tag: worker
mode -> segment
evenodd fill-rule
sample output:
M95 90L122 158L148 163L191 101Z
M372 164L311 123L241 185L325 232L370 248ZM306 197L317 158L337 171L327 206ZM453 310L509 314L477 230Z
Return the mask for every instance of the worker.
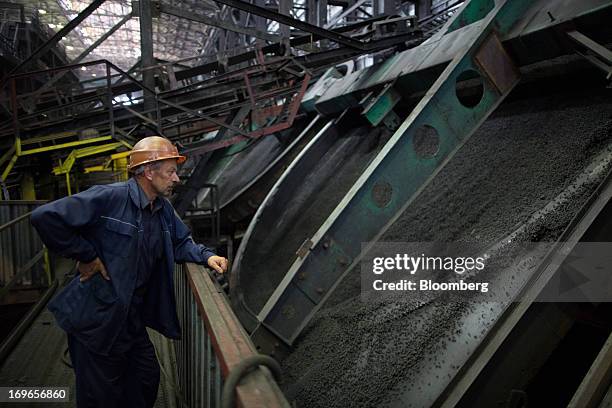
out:
M69 352L76 377L76 401L78 407L152 407L156 399L160 377L160 371L154 348L145 329L149 327L172 339L180 339L181 331L177 315L173 281L174 263L191 262L206 265L222 274L227 270L227 259L216 255L208 248L193 241L188 228L177 215L168 199L179 180L177 166L186 160L173 144L163 137L151 136L140 140L130 152L129 169L133 176L126 182L94 186L83 192L41 206L32 212L31 221L45 244L52 251L77 261L78 273L50 303L49 307L60 327L67 332Z

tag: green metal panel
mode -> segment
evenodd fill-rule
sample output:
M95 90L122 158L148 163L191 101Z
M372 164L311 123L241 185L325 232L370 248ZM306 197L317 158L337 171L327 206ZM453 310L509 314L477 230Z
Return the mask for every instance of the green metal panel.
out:
M471 0L464 5L463 7L452 20L449 24L446 33L449 33L463 27L474 23L484 18L488 13L494 9L495 5L494 0Z
M288 344L292 343L320 306L347 272L358 264L362 243L375 241L387 229L469 137L508 94L518 81L518 71L503 48L499 40L528 6L528 2L517 0L501 1L483 22L480 32L454 58L431 88L313 237L310 249L302 258L298 258L259 315L260 324L256 331L271 332ZM471 108L462 105L456 95L456 78L468 69L477 72L483 78L484 88L480 102ZM304 275L308 279L297 279ZM430 143L422 143L430 139Z
M392 87L392 83L389 83L377 96L368 101L368 105L364 109L363 114L373 126L379 125L388 114L392 111L396 104L400 101L401 97L397 91Z

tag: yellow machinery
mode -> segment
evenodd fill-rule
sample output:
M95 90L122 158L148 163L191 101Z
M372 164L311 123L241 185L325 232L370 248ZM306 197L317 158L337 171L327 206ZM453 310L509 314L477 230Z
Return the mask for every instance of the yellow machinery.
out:
M69 142L27 149L21 149L26 145L40 144L44 142L54 142L60 139L77 135L73 132L65 132L65 133L30 139L22 142L19 138L16 138L14 145L0 157L0 166L7 162L6 166L0 176L0 183L4 183L6 179L12 170L19 157L94 144L95 143L113 141L102 145L89 146L75 149L57 166L52 170L55 175L65 174L68 194L71 195L70 172L77 159L102 153L116 150L122 147L131 149L131 145L122 141L117 142L113 140L111 136L104 136ZM95 166L86 170L86 174L93 171L120 171L121 179L127 179L127 152L113 154L110 160L102 166ZM24 190L24 196L33 196L33 180L26 177L21 185Z
M77 159L89 156L93 156L102 153L115 150L123 146L130 148L130 145L124 142L115 142L107 144L87 147L73 150L59 165L52 170L55 175L65 175L68 195L71 195L70 172ZM103 167L97 171L107 171L111 170L109 164L106 164L102 166L96 166L94 168ZM112 158L107 163L114 163L116 160ZM118 155L129 154L129 150L128 152L117 153ZM92 171L86 171L87 173Z

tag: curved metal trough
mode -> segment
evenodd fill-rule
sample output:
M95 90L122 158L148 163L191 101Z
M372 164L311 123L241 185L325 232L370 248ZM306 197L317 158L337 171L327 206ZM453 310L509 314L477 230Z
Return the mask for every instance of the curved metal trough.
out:
M390 132L382 126L374 129L367 125L349 126L351 119L347 118L339 124L329 119L318 133L294 160L274 186L256 213L243 238L243 242L236 256L230 278L231 297L234 308L248 331L253 330L257 322L256 315L282 279L291 264L296 258L305 238L314 232L338 203L390 136Z

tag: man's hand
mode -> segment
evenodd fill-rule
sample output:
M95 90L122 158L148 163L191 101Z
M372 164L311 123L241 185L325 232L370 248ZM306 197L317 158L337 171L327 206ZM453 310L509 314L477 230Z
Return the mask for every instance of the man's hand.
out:
M102 275L105 280L110 280L110 277L104 266L102 262L99 258L95 258L94 260L88 263L77 262L77 268L80 274L80 282L84 282L88 280L92 277L98 272Z
M209 257L208 262L208 266L215 270L217 272L222 274L226 272L228 262L226 258L220 256L214 255Z

